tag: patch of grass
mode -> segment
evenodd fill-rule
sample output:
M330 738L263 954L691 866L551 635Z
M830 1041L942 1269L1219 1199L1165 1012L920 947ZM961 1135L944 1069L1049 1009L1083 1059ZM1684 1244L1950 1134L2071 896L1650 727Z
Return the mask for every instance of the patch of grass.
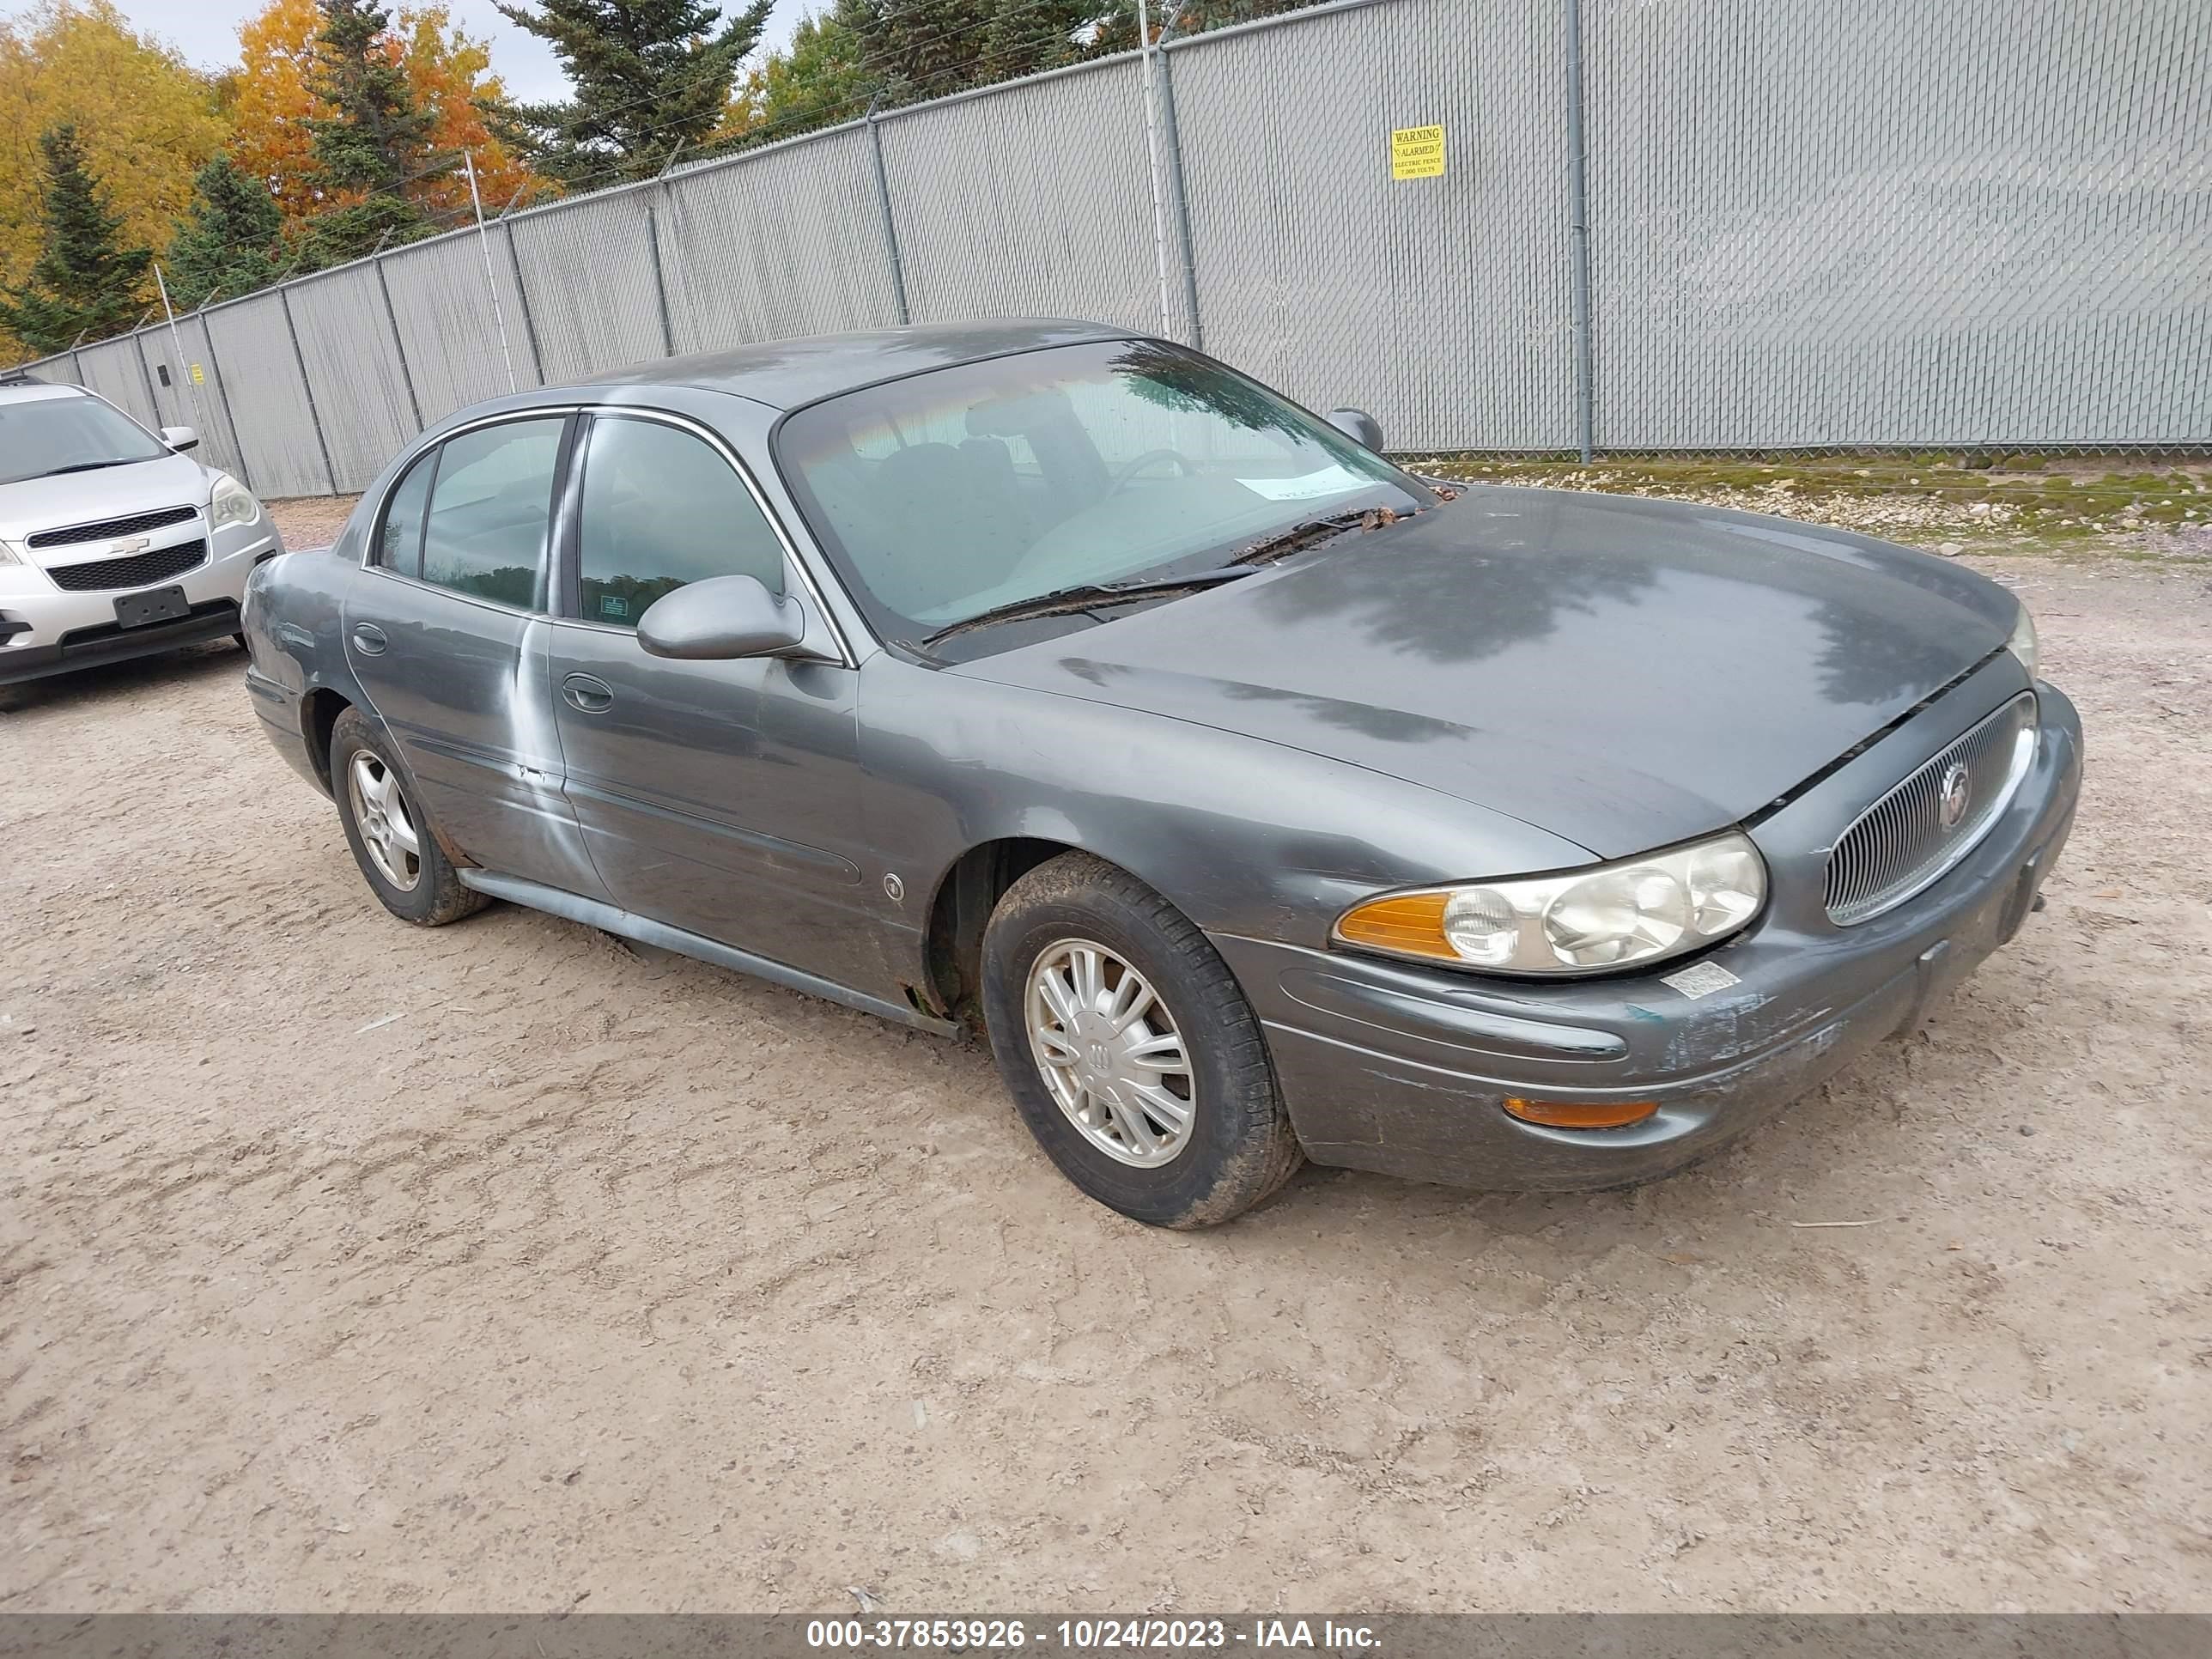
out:
M1972 453L1851 454L1784 459L1715 455L1601 459L1586 469L1571 458L1449 453L1411 457L1406 464L1430 475L1507 484L1650 495L1801 519L1947 551L2078 550L2142 558L2212 556L2212 459Z

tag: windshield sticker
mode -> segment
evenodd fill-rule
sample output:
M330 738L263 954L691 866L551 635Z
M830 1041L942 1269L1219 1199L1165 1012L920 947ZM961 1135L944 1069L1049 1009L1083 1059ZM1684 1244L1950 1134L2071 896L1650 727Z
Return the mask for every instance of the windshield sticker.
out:
M1278 501L1303 501L1368 488L1371 483L1340 465L1333 464L1316 471L1289 477L1237 478L1237 483L1268 500Z
M1739 977L1714 962L1703 962L1661 977L1662 981L1690 999L1696 1000L1741 982Z

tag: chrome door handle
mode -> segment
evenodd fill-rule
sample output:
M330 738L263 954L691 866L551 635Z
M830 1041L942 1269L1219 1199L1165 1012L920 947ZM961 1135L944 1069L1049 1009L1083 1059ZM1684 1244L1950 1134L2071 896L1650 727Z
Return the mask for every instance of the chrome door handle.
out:
M612 689L602 681L592 676L579 672L568 675L562 684L563 699L579 711L588 714L604 713L611 706L614 696Z
M364 622L355 623L352 631L354 642L360 650L367 654L380 654L386 649L388 640L382 629L373 623Z

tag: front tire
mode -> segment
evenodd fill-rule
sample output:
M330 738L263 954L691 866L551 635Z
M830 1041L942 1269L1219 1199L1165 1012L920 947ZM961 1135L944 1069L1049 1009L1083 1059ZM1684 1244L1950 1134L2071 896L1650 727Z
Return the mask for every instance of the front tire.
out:
M1257 1020L1226 966L1200 931L1164 898L1123 871L1085 854L1065 854L1022 876L1000 900L985 931L982 978L986 1018L995 1060L1028 1128L1062 1172L1091 1197L1139 1222L1187 1230L1225 1221L1255 1206L1282 1186L1303 1163Z
M330 744L331 781L345 837L366 881L387 910L405 921L425 927L445 925L482 908L488 899L462 884L392 757L391 740L356 709L348 707L332 725Z

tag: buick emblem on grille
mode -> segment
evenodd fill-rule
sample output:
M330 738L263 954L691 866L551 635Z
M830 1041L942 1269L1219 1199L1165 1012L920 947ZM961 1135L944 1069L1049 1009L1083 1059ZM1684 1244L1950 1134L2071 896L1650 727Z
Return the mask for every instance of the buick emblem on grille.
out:
M150 538L142 536L118 540L112 544L108 550L111 556L130 556L144 551L150 546Z
M1965 763L1958 762L1948 768L1942 779L1938 804L1940 823L1946 831L1955 829L1965 817L1971 800L1972 787L1970 770Z

